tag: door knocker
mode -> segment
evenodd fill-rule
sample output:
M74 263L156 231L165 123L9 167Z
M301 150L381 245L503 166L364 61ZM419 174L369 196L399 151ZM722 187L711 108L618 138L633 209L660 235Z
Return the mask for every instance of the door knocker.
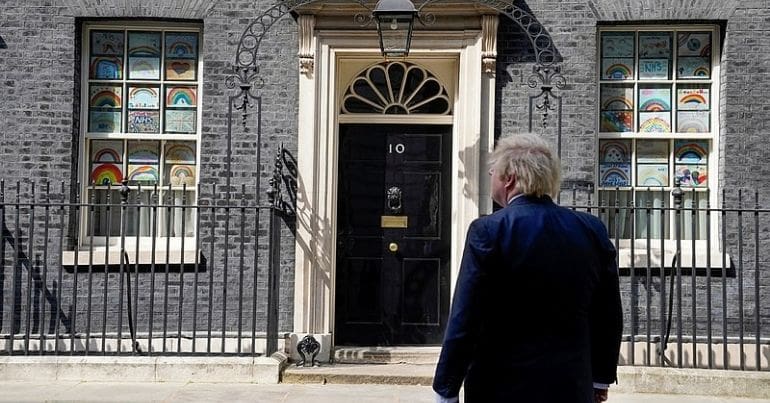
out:
M387 192L387 207L391 214L400 214L402 210L402 190L398 187L394 186L389 188Z

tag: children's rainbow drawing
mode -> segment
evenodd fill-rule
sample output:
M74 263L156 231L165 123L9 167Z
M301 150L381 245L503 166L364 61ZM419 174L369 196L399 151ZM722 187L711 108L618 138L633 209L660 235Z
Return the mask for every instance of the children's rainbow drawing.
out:
M680 88L678 91L678 106L680 110L709 110L709 89L701 88Z
M707 142L703 141L679 140L675 140L675 149L674 154L675 158L675 162L679 163L696 164L704 163L707 161L708 149Z
M131 181L147 183L148 182L158 182L158 171L157 166L147 165L129 165L129 170L128 179Z
M709 112L705 111L706 112L699 111L695 112L689 111L678 112L678 118L677 131L683 133L705 133L709 132Z
M611 98L603 99L602 108L604 110L629 110L633 108L633 102L631 99L624 97L615 97Z
M95 132L108 133L119 132L121 129L121 112L107 112L91 110L89 113L89 132Z
M90 107L111 108L121 108L121 100L122 88L118 86L92 86L90 90Z
M638 165L637 172L637 186L651 186L655 187L660 186L668 186L668 165L657 165Z
M634 57L634 33L602 32L602 57Z
M671 132L670 113L666 112L641 112L639 119L640 119L639 132L645 132L666 133Z
M128 159L129 163L146 163L157 164L159 161L159 153L158 142L154 141L128 141Z
M601 132L628 132L633 130L633 112L617 112L613 111L609 112L604 111L601 115Z
M91 180L93 184L100 185L116 184L121 182L123 178L121 170L119 166L115 164L93 164L91 174Z
M196 105L196 89L193 87L169 87L167 90L166 105L176 107L192 107Z
M600 186L607 187L621 187L630 186L630 164L600 164Z
M124 36L122 31L91 31L91 55L110 55L123 56Z
M176 58L195 58L197 55L197 34L193 33L166 33L166 56Z
M128 74L130 79L149 79L156 80L160 78L160 67L159 69L160 62L158 58L148 57L130 57L128 65Z
M158 111L130 110L128 113L128 132L133 133L160 133L160 112Z
M95 79L121 79L123 71L122 68L122 58L116 57L101 56L99 57L92 57L90 67L90 78Z
M183 142L169 142L166 144L165 155L165 161L169 164L195 164L195 150L191 143Z
M678 60L678 76L681 78L706 78L710 76L710 63L708 57L680 57Z
M604 163L616 163L629 162L631 161L630 146L630 140L600 140L600 161Z
M105 141L93 140L91 143L91 161L95 163L120 163L122 159L122 141Z
M173 165L170 170L169 175L170 176L169 180L172 186L179 186L186 185L189 187L195 185L195 166L191 165Z
M153 109L159 109L159 96L157 87L129 87L128 108Z
M640 110L652 112L667 111L671 109L670 103L671 93L670 88L643 88L639 90L639 96Z
M633 110L633 86L610 84L603 84L601 87L601 108L604 110Z
M707 165L677 165L675 172L675 176L679 179L682 186L702 187L707 185L708 174Z
M631 78L633 77L633 70L627 62L622 62L615 59L606 59L603 62L604 79L621 80ZM633 59L631 59L629 63L633 63Z
M160 33L154 32L130 32L128 41L129 43L129 47L128 52L129 56L145 56L156 57L160 56Z

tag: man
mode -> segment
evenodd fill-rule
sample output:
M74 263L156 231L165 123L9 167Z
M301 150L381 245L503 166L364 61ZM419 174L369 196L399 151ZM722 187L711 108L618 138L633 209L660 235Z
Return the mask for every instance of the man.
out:
M456 402L463 380L466 403L522 402L590 403L606 401L608 384L615 382L622 327L622 313L614 248L602 223L594 216L560 207L548 195L557 194L560 183L560 163L546 142L533 135L525 134L500 139L491 157L491 191L493 200L505 207L492 214L475 220L469 228L447 329L433 384L438 402ZM504 334L499 329L513 329Z

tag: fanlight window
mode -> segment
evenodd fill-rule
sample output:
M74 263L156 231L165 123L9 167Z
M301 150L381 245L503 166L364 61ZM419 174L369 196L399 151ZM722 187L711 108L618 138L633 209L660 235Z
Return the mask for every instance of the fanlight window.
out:
M347 90L342 103L342 114L372 113L377 114L433 114L446 115L451 114L451 109L449 97L445 88L434 76L425 69L414 64L403 62L384 62L370 67L355 79Z

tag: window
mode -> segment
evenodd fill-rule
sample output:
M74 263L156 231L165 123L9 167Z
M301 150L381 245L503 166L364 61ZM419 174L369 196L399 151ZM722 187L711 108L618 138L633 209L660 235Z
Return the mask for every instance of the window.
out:
M653 207L652 213L638 208L634 218L632 211L621 209L620 213L606 215L606 222L611 235L622 239L643 238L673 239L671 214L658 208L672 206L671 191L677 180L685 191L684 208L706 208L710 199L715 198L718 126L715 102L718 98L718 50L719 32L714 26L697 26L679 29L646 26L633 29L625 27L601 27L599 33L599 53L598 184L600 204L613 206ZM682 239L705 239L708 225L705 210L684 214Z
M83 209L81 225L84 242L100 243L109 237L120 235L120 208L109 209L102 204L120 204L119 185L125 177L131 190L129 203L147 205L158 203L163 206L154 210L148 207L127 209L125 235L143 237L191 237L195 232L192 209L177 208L195 203L198 169L200 90L200 63L199 54L200 30L196 26L163 24L164 29L133 25L86 26L84 33L82 93L84 97L82 127L84 141L81 162L83 174L83 201L96 203L95 209Z

